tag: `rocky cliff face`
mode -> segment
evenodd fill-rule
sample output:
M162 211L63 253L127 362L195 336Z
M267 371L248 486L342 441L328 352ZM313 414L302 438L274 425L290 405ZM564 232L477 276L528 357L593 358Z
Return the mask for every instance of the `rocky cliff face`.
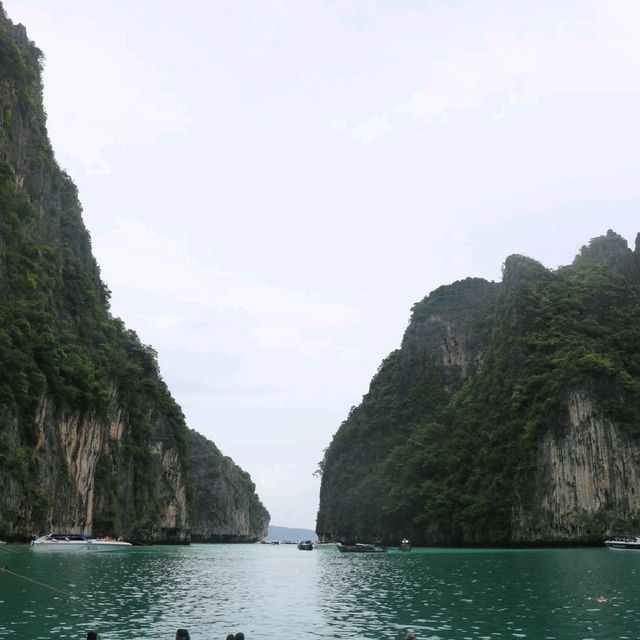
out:
M624 239L611 231L583 247L572 265L553 271L522 255L506 258L501 284L470 279L439 288L415 306L401 346L383 362L360 406L354 407L334 437L321 464L322 480L317 532L323 538L398 540L406 535L423 544L537 544L596 543L612 533L640 529L640 517L637 481L640 476L640 234L633 252Z
M630 525L635 528L640 521L640 449L637 441L604 415L591 391L576 389L569 392L567 404L568 422L564 428L551 430L545 434L535 454L535 471L532 481L533 493L523 502L516 501L513 517L514 523L513 539L517 542L551 541L560 542L596 542L616 530L626 530Z
M198 484L210 480L193 469L192 485L187 475L188 431L182 413L159 375L156 353L109 313L109 293L92 254L90 238L84 226L77 191L70 178L57 166L47 136L40 75L40 52L28 39L24 27L11 24L0 6L0 538L25 539L43 529L70 529L97 534L119 534L150 542L189 542L192 516L202 532L221 531L218 520L208 523L209 514L227 513L224 535L248 540L260 529L259 502L249 479L229 461L223 459L215 493ZM198 509L188 496L197 496Z
M267 536L270 517L255 493L255 487L248 474L241 469L228 457L223 456L214 444L196 432L191 430L189 434L189 449L190 461L188 477L194 488L194 516L191 526L191 537L193 542L254 542Z
M432 360L443 372L447 390L452 391L481 370L487 345L487 326L483 321L489 309L494 305L498 289L497 285L475 278L470 278L456 283L455 290L450 287L442 287L432 293L429 298L415 305L412 310L412 318L403 338L400 356L407 362L418 363L425 360Z
M421 508L422 499L415 485L419 478L407 478L411 453L420 450L419 425L432 423L467 381L482 369L489 338L488 316L495 305L498 286L480 279L470 278L446 287L441 287L413 307L411 320L403 338L401 348L391 353L380 366L361 404L353 409L335 436L321 464L322 479L317 527L318 536L327 539L401 539L415 530L412 521ZM422 535L414 533L413 539L418 540Z
M57 412L53 401L47 395L42 398L37 417L38 440L37 485L46 502L46 517L37 523L41 528L103 533L114 531L149 541L166 542L189 542L187 483L182 454L165 436L162 417L149 408L149 424L153 426L147 444L145 473L150 480L143 489L150 492L142 501L133 467L136 463L133 459L120 453L132 441L131 426L115 391L106 414L99 416L76 412ZM14 500L4 504L6 511L5 535L15 538L26 537L25 524L33 525L33 510L24 501L15 478L8 478L7 483L14 486Z

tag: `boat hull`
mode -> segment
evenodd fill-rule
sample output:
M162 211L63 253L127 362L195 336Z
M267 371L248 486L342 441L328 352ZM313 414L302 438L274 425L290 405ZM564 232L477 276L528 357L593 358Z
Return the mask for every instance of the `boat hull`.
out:
M640 550L640 543L624 543L608 542L608 541L604 544L610 549L633 549Z
M131 543L120 540L110 539L96 539L84 534L49 534L39 537L31 542L31 548L36 551L75 552L94 552L117 551L128 549L132 547Z
M46 542L40 543L34 542L30 545L32 549L38 551L90 552L96 552L119 551L131 548L132 544L124 542L104 543L93 541L87 542Z
M611 549L629 549L627 550L635 549L640 550L640 536L617 536L619 537L612 538L604 542L605 546Z
M311 541L307 541L305 542L301 542L297 544L298 550L312 551L314 547L312 542Z

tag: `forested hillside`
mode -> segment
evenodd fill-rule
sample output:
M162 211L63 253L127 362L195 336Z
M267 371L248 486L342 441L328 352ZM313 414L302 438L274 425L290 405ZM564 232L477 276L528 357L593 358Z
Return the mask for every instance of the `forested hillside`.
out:
M193 516L191 523L191 538L193 542L232 542L255 541L263 538L267 535L270 516L255 492L255 487L249 475L234 463L232 459L223 455L215 445L197 432L189 430L188 439L189 463L188 478L190 485L194 487Z
M137 539L188 542L193 495L199 491L186 477L188 458L188 432L182 412L159 375L156 352L109 312L109 290L102 281L82 219L78 193L71 179L57 165L47 135L41 83L41 52L30 42L22 25L12 25L0 5L0 537L19 540L43 529L62 528L133 536ZM255 531L245 532L247 540L265 534L269 518L267 512ZM246 488L253 497L254 486L249 482Z
M637 490L640 473L640 234L633 252L622 237L611 231L584 246L571 265L551 270L529 258L515 254L505 260L501 284L472 278L439 288L415 305L400 349L390 354L380 367L360 405L354 407L334 437L321 463L322 481L317 531L322 538L398 540L405 535L422 544L586 543L599 541L608 533L640 528L640 495Z

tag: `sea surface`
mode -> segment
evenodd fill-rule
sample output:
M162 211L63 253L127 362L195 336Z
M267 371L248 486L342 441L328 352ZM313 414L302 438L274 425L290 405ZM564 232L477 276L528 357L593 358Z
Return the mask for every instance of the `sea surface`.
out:
M290 638L335 638L403 640L408 629L413 629L419 640L513 639L606 640L640 638L640 551L617 551L600 548L514 550L460 549L415 549L408 553L393 550L387 554L339 554L334 547L299 552L294 545L254 545L209 545L141 547L122 552L47 553L34 551L25 545L0 545L0 565L8 567L10 573L0 573L0 638L41 639L59 638L84 639L88 629L96 628L105 640L140 638L174 640L176 628L187 627L193 640L225 640L228 633L244 632L247 640Z

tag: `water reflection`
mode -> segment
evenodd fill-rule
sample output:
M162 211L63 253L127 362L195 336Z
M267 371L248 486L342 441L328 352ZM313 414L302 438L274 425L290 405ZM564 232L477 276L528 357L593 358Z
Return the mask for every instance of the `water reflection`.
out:
M340 554L333 550L299 552L294 546L248 545L194 545L190 547L156 547L119 554L37 554L24 547L14 547L0 556L1 562L23 577L0 575L0 638L83 638L88 628L98 628L106 640L130 638L171 639L178 626L190 629L193 640L223 638L229 633L243 630L248 640L283 637L400 640L411 627L420 640L503 639L507 638L592 639L636 638L640 620L640 553L587 549L510 551L472 550L421 550L371 555ZM607 601L597 601L602 593Z
M637 602L638 588L636 584L621 583L619 571L635 573L640 564L640 555L633 557L631 566L605 549L498 551L420 550L407 555L330 557L321 566L321 604L326 623L334 635L345 633L351 637L368 638L402 638L407 628L412 627L420 639L441 640L459 638L635 638L639 617ZM609 594L604 602L597 602L600 592Z

